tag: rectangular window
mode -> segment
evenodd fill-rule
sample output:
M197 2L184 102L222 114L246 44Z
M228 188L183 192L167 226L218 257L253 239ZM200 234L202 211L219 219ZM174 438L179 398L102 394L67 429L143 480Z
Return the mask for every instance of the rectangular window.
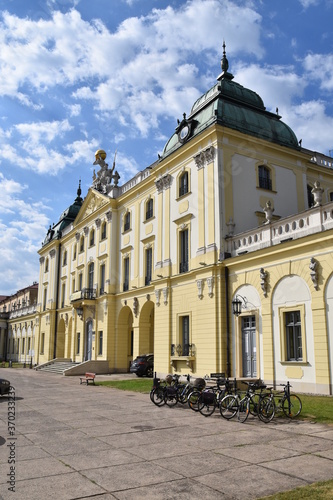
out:
M124 222L124 231L128 231L130 228L130 214L128 211L125 215Z
M124 260L124 278L123 287L123 291L127 291L129 288L129 257L126 257Z
M21 351L23 355L25 352L25 338L23 338L22 341L22 351Z
M189 356L190 333L189 329L190 327L190 320L189 316L182 316L181 319L181 324L182 352L182 356Z
M286 346L286 361L303 361L302 342L301 320L300 311L291 311L285 313L285 324Z
M76 353L78 356L80 353L80 332L77 333L77 338Z
M45 338L45 334L43 331L41 334L41 341L40 350L40 354L44 354L44 346Z
M265 166L259 166L258 172L259 180L259 187L263 189L270 190L272 190L272 183L270 175L270 169Z
M46 309L47 295L47 288L44 289L43 305L43 311L47 310Z
M65 290L66 286L63 282L62 286L61 295L61 308L64 308L65 304Z
M102 264L100 268L100 295L104 294L105 288L105 264Z
M82 289L83 281L83 275L81 272L79 275L79 291L83 290Z
M99 331L98 344L98 355L102 355L103 353L103 331Z
M148 248L147 250L146 248L146 268L145 285L149 285L151 281L152 277L152 248Z
M187 229L185 230L180 232L180 273L183 273L188 271L189 269L188 256L189 251L188 244L188 231Z

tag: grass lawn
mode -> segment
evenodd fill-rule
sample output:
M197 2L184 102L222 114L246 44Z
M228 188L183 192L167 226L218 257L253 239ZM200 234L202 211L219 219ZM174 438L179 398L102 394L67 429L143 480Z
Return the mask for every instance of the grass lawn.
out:
M315 483L309 486L296 488L297 489L285 492L276 494L266 497L259 499L260 500L320 500L331 500L333 497L333 480L328 481Z

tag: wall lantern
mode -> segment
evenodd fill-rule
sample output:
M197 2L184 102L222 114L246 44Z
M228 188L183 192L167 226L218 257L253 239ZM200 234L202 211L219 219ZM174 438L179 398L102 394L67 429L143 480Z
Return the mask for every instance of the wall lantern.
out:
M246 298L239 295L236 295L234 300L232 302L232 311L233 315L237 316L237 317L241 314L242 310L243 302L245 308L248 300Z

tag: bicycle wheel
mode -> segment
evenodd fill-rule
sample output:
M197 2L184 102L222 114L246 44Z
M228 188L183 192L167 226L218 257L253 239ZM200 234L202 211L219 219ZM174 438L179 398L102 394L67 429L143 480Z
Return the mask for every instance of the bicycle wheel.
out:
M290 394L289 399L287 398L283 400L282 408L285 415L290 418L294 418L300 414L302 409L302 404L300 398L295 394ZM290 400L290 405L289 403Z
M202 392L199 398L198 405L200 413L206 417L210 416L214 413L216 405L216 400L215 393L211 391L206 391Z
M178 401L178 397L177 390L173 387L168 387L165 392L164 395L164 400L166 404L170 407L172 407L176 405Z
M188 404L191 409L196 412L200 411L199 410L199 400L201 393L200 391L196 390L195 390L191 392L188 397Z
M246 397L240 401L238 406L237 415L238 421L244 423L247 419L250 411L249 406L250 408L250 402L248 398Z
M187 400L188 394L187 388L183 386L182 386L177 389L178 396L178 402L182 404L185 404Z
M164 395L164 387L157 387L151 391L151 399L153 403L157 406L161 406L165 404Z
M249 410L250 414L254 416L258 416L258 412L260 399L260 395L257 393L253 394L251 394L249 401Z
M235 395L226 395L222 400L220 404L220 412L223 418L229 420L235 416L238 410L238 401Z
M271 421L274 417L275 413L275 404L274 399L272 395L267 395L262 398L261 399L259 404L258 413L259 419L265 423L267 423Z

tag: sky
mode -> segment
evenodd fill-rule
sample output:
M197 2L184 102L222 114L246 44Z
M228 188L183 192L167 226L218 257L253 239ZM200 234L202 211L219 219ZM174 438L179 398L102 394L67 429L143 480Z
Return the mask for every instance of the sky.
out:
M278 109L283 121L292 128L304 147L333 156L333 0L85 0L0 0L0 295L9 295L39 280L39 250L48 228L76 198L80 179L84 198L92 182L94 154L97 149L105 149L110 165L117 150L116 168L121 177L119 186L156 161L185 111L188 115L195 100L212 87L221 71L222 44L225 40L229 69L238 83L258 93L269 111Z

